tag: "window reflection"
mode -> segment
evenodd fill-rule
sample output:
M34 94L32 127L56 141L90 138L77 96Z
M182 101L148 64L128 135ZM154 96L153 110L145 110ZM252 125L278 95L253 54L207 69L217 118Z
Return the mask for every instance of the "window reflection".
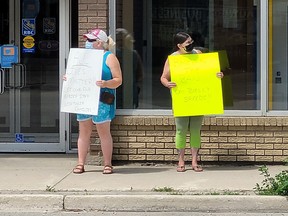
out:
M127 0L117 1L117 28L126 29L133 37L133 50L137 51L143 63L143 77L140 92L138 96L138 106L133 101L138 90L130 83L135 83L135 78L131 75L136 61L131 55L127 54L121 60L124 66L123 71L123 84L122 89L118 91L118 98L124 98L128 97L131 99L122 100L117 104L118 108L129 109L135 108L142 109L171 109L171 96L169 90L162 86L159 80L165 60L172 51L172 42L173 34L178 31L182 31L190 32L193 39L198 42L197 46L203 47L207 51L211 52L216 51L226 51L230 68L225 70L225 78L223 81L224 99L224 105L226 110L255 110L260 109L260 94L259 88L260 78L259 71L257 67L258 55L258 44L257 18L259 15L257 1L249 0L199 0L187 1L181 0L177 1L171 0ZM117 44L117 50L124 44L120 43Z
M117 88L117 95L116 99L117 103L117 108L139 108L139 99L141 91L142 86L143 74L143 70L142 59L137 51L134 47L134 43L135 41L133 35L123 28L117 28L116 31L116 42L117 46L116 51L116 55L120 63L123 73L123 84Z
M288 79L287 72L287 58L288 50L287 46L288 44L287 39L288 35L287 32L288 28L287 25L288 3L286 0L280 0L276 1L269 1L271 2L269 10L270 21L269 22L269 30L272 33L269 39L269 46L270 48L269 63L270 68L269 73L269 110L288 110L288 105L287 101L288 97L288 91L287 83Z

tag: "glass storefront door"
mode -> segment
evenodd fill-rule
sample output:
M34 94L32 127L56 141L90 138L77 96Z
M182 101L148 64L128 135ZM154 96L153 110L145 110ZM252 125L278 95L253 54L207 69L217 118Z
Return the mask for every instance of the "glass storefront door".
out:
M3 0L1 4L0 14L1 18L0 29L0 45L9 44L18 46L19 64L12 65L12 68L6 68L1 70L1 90L0 99L1 103L0 110L0 152L61 152L65 151L65 143L60 141L59 86L59 0L47 0L43 1L35 0Z

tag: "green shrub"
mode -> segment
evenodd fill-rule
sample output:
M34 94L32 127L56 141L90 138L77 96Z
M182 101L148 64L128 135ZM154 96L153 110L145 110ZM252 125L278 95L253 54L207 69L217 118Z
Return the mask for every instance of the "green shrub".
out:
M264 175L264 180L262 181L262 185L260 185L257 183L255 188L253 189L255 190L257 194L264 195L275 195L288 196L288 170L285 170L276 175L274 176L276 177L271 177L271 176L267 167L265 165L258 168L260 169L258 169L261 173L261 175Z

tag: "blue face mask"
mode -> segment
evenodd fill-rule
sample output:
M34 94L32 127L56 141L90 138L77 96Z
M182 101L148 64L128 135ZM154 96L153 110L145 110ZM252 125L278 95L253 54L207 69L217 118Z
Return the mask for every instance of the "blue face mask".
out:
M93 42L86 41L85 46L85 48L89 49L93 49Z

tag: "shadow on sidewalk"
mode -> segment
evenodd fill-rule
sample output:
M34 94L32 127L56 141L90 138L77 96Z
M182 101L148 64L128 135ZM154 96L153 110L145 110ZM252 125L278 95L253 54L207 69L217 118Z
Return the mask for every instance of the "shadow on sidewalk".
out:
M164 171L170 170L170 168L166 168L160 167L162 168L156 167L126 167L116 167L115 172L115 173L124 174L134 174L153 173L166 172Z

